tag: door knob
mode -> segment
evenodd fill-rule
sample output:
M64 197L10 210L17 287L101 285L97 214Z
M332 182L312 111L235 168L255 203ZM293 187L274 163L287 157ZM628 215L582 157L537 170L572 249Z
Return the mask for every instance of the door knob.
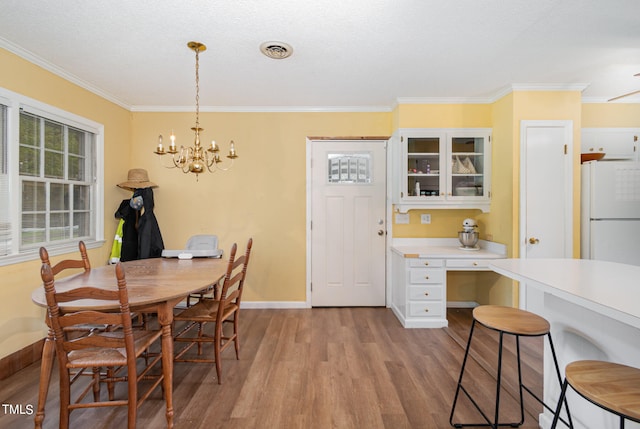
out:
M379 237L380 236L384 235L384 231L383 230L379 230L378 233Z
M529 239L529 243L533 245L539 243L539 239L532 237L530 238Z

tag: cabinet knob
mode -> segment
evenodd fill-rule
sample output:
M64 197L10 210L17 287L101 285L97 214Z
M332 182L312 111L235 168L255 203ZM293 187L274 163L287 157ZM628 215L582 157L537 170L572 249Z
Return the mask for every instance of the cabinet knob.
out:
M427 309L426 307L424 311L426 312L424 313L426 313L430 312L429 311L428 307Z
M428 281L429 277L430 276L425 276L425 280L426 278Z
M473 262L473 265L476 266L479 264L477 262Z
M429 296L429 292L425 292L424 294L425 296Z
M424 263L425 266L428 266L429 264L428 260L427 262L426 260Z

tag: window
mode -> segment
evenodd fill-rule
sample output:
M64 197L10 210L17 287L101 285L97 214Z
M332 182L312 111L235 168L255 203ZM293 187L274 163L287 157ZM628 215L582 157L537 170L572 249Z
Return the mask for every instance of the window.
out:
M85 119L13 93L0 91L0 142L0 230L0 265L36 258L39 247L45 245L55 253L76 250L79 239L85 241L89 247L103 239L102 126ZM1 103L7 97L6 104Z

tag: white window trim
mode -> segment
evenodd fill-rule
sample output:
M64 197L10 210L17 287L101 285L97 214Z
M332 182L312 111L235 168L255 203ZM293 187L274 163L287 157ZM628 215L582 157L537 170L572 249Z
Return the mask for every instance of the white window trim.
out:
M88 248L96 248L104 245L104 125L80 116L0 87L0 101L7 106L7 162L9 166L9 175L10 203L13 208L11 220L12 224L12 241L17 244L20 239L20 231L17 229L20 203L20 192L12 192L19 189L19 171L17 167L19 154L19 123L20 109L93 133L95 137L95 154L96 160L94 173L96 182L95 197L95 240L84 240ZM38 248L21 251L18 253L0 257L0 266L8 265L38 259ZM77 251L77 243L67 243L63 244L47 246L50 255L62 254Z

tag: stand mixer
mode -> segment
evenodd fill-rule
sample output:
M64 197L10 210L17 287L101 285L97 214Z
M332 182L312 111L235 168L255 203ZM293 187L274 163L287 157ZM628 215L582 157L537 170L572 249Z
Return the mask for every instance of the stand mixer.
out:
M460 248L464 250L478 250L479 248L477 244L479 238L478 233L475 228L479 227L473 219L468 218L463 221L463 231L459 231L458 236L459 236L459 240L462 245Z

